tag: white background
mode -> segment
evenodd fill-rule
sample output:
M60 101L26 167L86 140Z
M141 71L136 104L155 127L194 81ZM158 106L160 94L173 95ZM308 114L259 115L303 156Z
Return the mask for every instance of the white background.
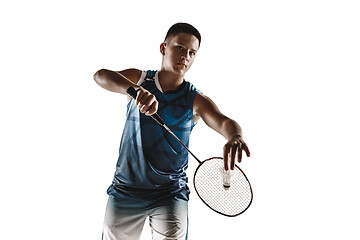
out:
M223 113L238 121L253 155L241 163L254 188L254 201L248 211L236 218L227 218L216 214L201 203L191 186L189 239L360 239L358 228L360 209L358 162L360 158L358 150L360 129L359 102L360 59L359 8L354 1L319 1L260 1L43 1L2 1L0 5L1 44L0 49L1 71L0 100L1 114L0 219L1 239L100 239L107 196L105 192L111 182L115 167L125 114L125 97L102 89L91 78L99 68L119 70L131 67L142 69L159 69L161 61L159 46L172 23L182 21L191 23L202 33L203 41L195 63L185 78L215 101ZM224 139L200 122L193 131L190 148L201 159L221 155ZM191 159L189 170L190 177L198 163ZM150 239L150 231L147 226L141 239Z

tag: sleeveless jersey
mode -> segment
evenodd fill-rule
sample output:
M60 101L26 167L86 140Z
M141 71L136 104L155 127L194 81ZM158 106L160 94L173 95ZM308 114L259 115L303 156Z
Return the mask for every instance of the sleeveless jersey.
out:
M136 197L149 198L156 198L156 195L168 195L170 194L179 195L188 201L188 189L186 183L186 175L185 171L188 165L188 153L175 138L148 116L141 114L133 99L132 98L127 107L127 116L120 144L119 155L112 185L108 188L108 194L118 198ZM184 80L181 86L177 90L173 91L163 92L159 83L157 71L148 71L143 73L141 78L138 84L153 94L159 102L158 113L163 119L166 124L186 146L188 146L190 134L194 126L193 117L193 103L196 96L200 92L190 83Z

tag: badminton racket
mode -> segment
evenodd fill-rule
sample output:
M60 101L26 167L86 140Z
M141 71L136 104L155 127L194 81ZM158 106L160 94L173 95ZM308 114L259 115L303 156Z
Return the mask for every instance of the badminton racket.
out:
M166 129L193 157L199 164L195 171L193 181L196 192L201 200L211 209L216 212L225 216L232 217L240 215L248 209L252 202L253 194L250 183L244 172L236 164L234 170L230 170L226 171L224 168L223 158L219 157L215 157L207 159L204 161L200 161L189 149L171 130L164 122L162 118L156 113L150 116L152 118L160 125ZM133 87L128 87L127 93L136 100L137 92Z

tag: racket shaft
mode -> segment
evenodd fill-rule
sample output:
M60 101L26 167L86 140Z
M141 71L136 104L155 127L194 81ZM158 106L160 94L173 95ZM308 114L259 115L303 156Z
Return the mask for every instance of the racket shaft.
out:
M201 163L201 162L189 149L172 131L168 128L169 127L165 125L167 124L163 124L162 126L178 141L194 158L199 162L197 163Z

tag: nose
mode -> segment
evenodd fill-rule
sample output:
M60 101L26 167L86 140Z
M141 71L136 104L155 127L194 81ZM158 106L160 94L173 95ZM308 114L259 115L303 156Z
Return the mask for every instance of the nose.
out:
M184 60L188 61L190 57L190 53L188 51L184 51L182 54L181 59Z

